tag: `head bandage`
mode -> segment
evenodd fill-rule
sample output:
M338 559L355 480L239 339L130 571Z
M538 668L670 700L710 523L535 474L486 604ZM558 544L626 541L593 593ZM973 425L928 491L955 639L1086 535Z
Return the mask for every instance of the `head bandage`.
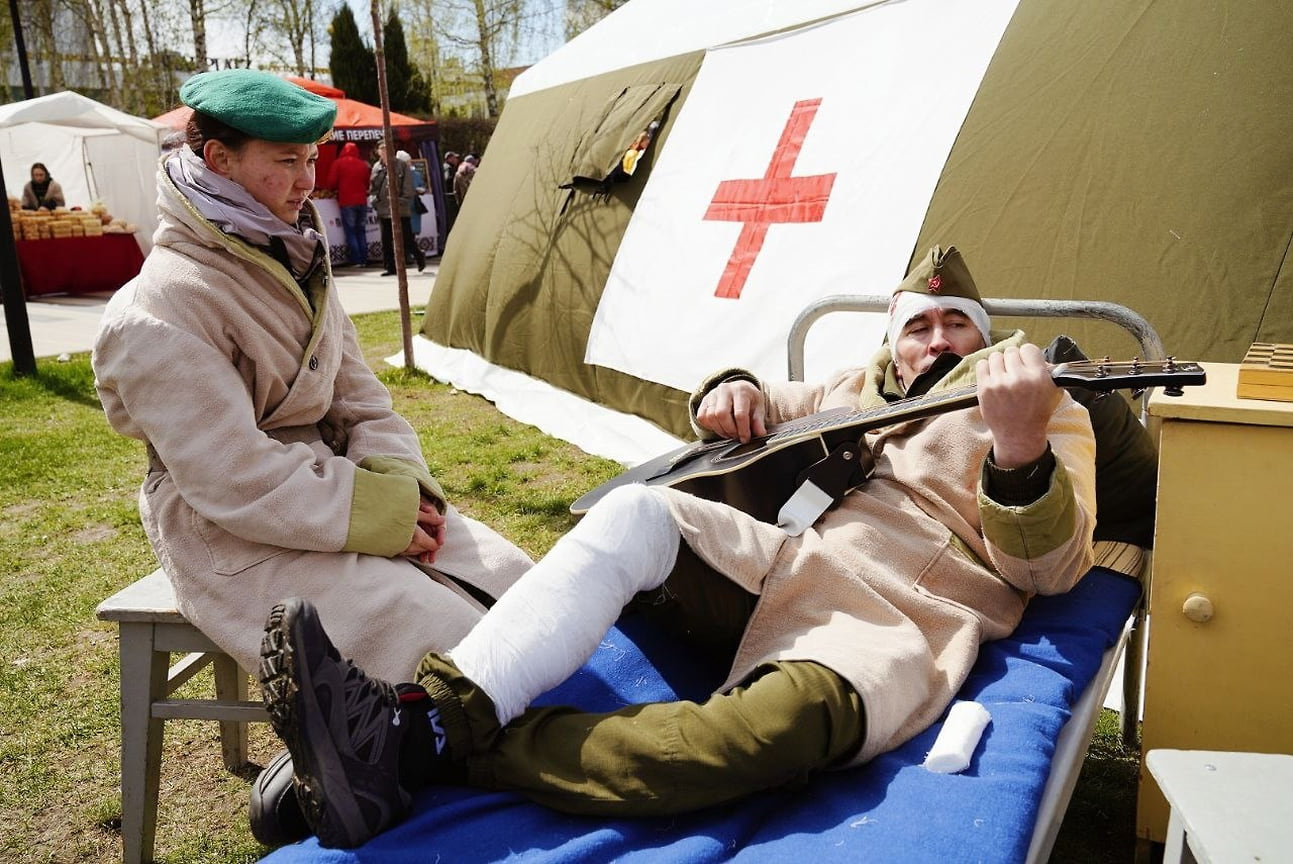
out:
M894 295L891 307L887 336L891 350L895 349L903 329L912 319L933 308L953 309L964 313L982 334L985 345L991 344L989 315L981 304L969 298L918 293L909 291L901 291Z

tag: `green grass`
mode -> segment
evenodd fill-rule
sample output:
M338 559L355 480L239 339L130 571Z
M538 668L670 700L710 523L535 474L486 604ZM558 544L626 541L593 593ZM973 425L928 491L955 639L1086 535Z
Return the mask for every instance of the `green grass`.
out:
M135 500L145 465L142 445L111 432L96 400L88 355L75 355L68 363L41 358L36 376L15 378L8 362L0 370L0 861L94 862L120 860L118 665L115 627L95 620L97 602L157 566L139 523ZM418 429L426 458L456 506L497 529L537 558L574 523L566 508L576 496L617 473L618 467L505 417L486 401L381 362L401 348L398 313L357 316L356 322L366 357L392 393L397 409ZM156 848L158 861L244 863L265 854L246 828L246 800L255 768L233 775L222 768L217 725L196 721L167 722ZM1106 711L1056 848L1055 862L1131 862L1137 757L1120 749L1117 716ZM280 748L266 726L255 724L249 741L253 763L262 764ZM211 691L209 675L199 675L176 695L193 697Z

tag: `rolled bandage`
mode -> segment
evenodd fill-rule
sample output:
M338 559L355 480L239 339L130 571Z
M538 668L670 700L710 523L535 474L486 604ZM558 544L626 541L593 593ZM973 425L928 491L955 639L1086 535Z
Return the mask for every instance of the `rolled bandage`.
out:
M970 701L957 701L952 705L945 722L925 760L924 767L934 773L957 773L967 768L984 730L991 719L988 711L982 704Z

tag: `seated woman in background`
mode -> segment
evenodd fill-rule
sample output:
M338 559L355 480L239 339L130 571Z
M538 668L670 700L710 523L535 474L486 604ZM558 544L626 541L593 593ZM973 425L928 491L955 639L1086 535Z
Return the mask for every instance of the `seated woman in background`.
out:
M21 200L21 209L33 211L43 209L51 211L58 207L65 206L64 194L59 183L53 180L44 164L39 162L33 164L30 169L31 179L24 187Z

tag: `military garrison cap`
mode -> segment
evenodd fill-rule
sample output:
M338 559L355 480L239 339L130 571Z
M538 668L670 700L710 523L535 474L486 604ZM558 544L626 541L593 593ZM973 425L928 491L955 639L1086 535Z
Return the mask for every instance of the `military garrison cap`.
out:
M904 291L947 297L961 297L981 304L982 300L974 280L960 252L953 246L944 250L938 245L934 245L920 262L895 289L895 293Z
M337 111L336 104L331 100L308 91L273 74L247 69L232 69L198 74L188 79L180 89L180 99L186 105L255 138L278 143L314 144L326 138L332 127Z
M950 246L945 250L935 244L924 257L894 290L889 309L890 319L887 336L890 346L895 345L904 326L916 316L933 307L959 310L971 319L983 337L986 344L991 344L989 319L973 277L959 251Z

